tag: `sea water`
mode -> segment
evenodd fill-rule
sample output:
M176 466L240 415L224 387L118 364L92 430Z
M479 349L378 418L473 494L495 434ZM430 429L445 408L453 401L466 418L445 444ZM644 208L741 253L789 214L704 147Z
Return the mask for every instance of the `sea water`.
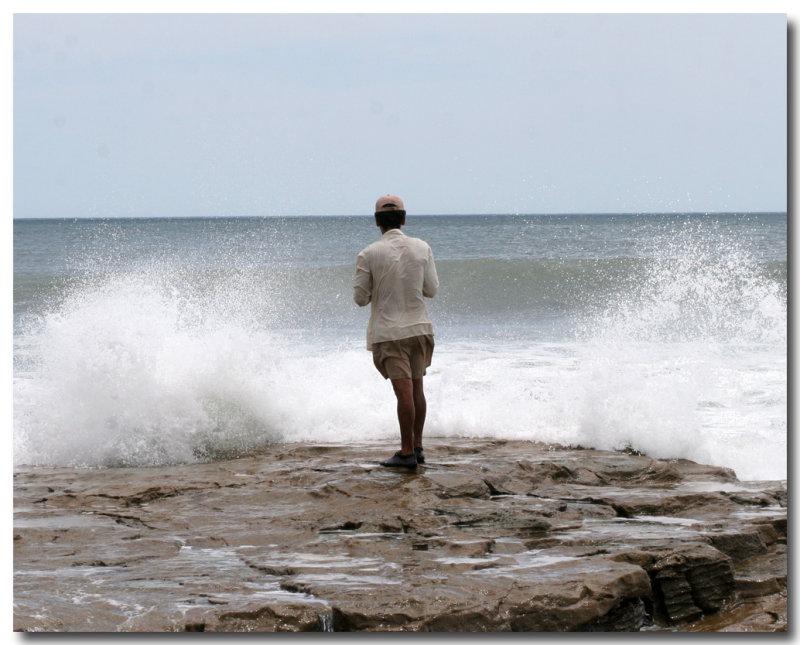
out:
M374 368L364 340L370 308L358 308L351 297L356 253L381 235L370 216L349 217L14 220L14 460L16 465L109 466L164 465L230 458L263 452L276 442L342 443L377 440L398 443L392 390ZM514 216L409 216L404 232L428 241L435 255L441 288L428 307L435 327L436 349L425 383L428 404L427 435L458 441L459 437L522 439L603 449L632 449L660 458L683 458L733 468L741 479L785 479L787 471L787 236L786 213Z

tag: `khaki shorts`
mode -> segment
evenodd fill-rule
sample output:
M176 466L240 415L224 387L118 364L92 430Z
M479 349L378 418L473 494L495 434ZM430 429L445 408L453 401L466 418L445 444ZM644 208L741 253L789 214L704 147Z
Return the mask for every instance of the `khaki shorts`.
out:
M434 340L432 335L422 335L393 341L382 342L373 344L373 361L375 366L385 379L419 379L423 377L431 363L434 347Z

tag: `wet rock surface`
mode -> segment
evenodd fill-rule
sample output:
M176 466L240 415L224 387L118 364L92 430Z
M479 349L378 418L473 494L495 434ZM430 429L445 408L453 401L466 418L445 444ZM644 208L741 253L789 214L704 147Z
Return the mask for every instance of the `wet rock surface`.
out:
M554 447L529 442L433 440L426 445L427 463L415 471L382 468L376 463L392 451L384 445L333 446L281 445L262 456L217 463L146 469L24 469L14 474L14 629L28 631L607 631L778 631L786 629L786 482L739 482L732 471L680 460L656 460L642 455Z

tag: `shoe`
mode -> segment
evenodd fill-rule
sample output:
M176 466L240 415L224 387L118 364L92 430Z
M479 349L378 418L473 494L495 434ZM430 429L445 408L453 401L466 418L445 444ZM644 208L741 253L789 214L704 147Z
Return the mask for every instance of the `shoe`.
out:
M403 455L399 450L390 459L380 462L380 465L386 467L404 467L415 468L418 462L415 454Z
M414 450L418 465L419 464L421 464L425 463L424 449L421 447L415 447Z

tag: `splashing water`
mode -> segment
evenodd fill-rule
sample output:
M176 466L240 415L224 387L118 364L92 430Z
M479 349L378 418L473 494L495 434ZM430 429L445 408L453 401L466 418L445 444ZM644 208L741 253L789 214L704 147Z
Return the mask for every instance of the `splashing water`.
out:
M367 315L360 316L349 296L349 268L323 268L296 281L283 272L245 263L208 269L156 256L75 278L38 316L27 317L15 337L15 464L81 466L135 466L186 463L258 453L279 440L333 443L368 440L397 441L391 390L373 368L362 339ZM547 280L548 308L560 289L573 308L559 321L566 331L549 336L531 332L547 312L521 300L507 310L515 326L486 308L485 282L461 279L457 298L448 304L448 263L441 267L443 296L432 309L437 330L437 349L426 379L429 436L525 439L607 449L631 447L658 458L682 458L732 467L743 479L777 479L786 477L786 269L759 261L734 241L721 244L689 226L647 242L659 250L634 263L598 263L596 271L555 260L543 270L518 271L515 278L534 282L518 293L537 294L537 280ZM491 265L493 282L502 281L506 265ZM487 264L476 261L472 270L479 273ZM593 286L603 283L602 297Z
M256 324L257 319L269 319L269 308L264 306L264 288L255 289L248 279L223 284L211 292L192 294L179 279L162 280L175 272L162 265L160 274L152 270L114 275L98 283L92 280L73 291L59 309L44 316L37 330L24 335L24 353L36 356L32 378L18 378L15 385L16 462L73 465L144 465L182 463L250 454L278 440L297 439L302 430L324 431L343 419L335 399L323 391L330 359L355 364L355 353L334 351L324 358L296 354L298 348L275 332ZM321 394L321 401L310 396L315 386Z
M596 447L616 449L632 447L654 457L683 457L707 463L732 466L744 478L784 478L786 474L786 286L766 275L750 254L734 244L721 250L698 242L701 237L695 230L684 230L680 235L654 241L662 247L662 256L641 277L633 275L620 293L583 329L578 375L574 382L581 441Z
M735 243L721 248L702 243L703 236L689 228L677 235L649 240L662 256L623 278L616 293L601 304L591 306L576 325L575 342L494 344L492 348L461 347L450 356L453 374L441 369L435 403L430 405L439 430L446 434L529 439L613 450L632 448L658 458L681 458L730 467L743 479L782 479L786 477L786 283Z

